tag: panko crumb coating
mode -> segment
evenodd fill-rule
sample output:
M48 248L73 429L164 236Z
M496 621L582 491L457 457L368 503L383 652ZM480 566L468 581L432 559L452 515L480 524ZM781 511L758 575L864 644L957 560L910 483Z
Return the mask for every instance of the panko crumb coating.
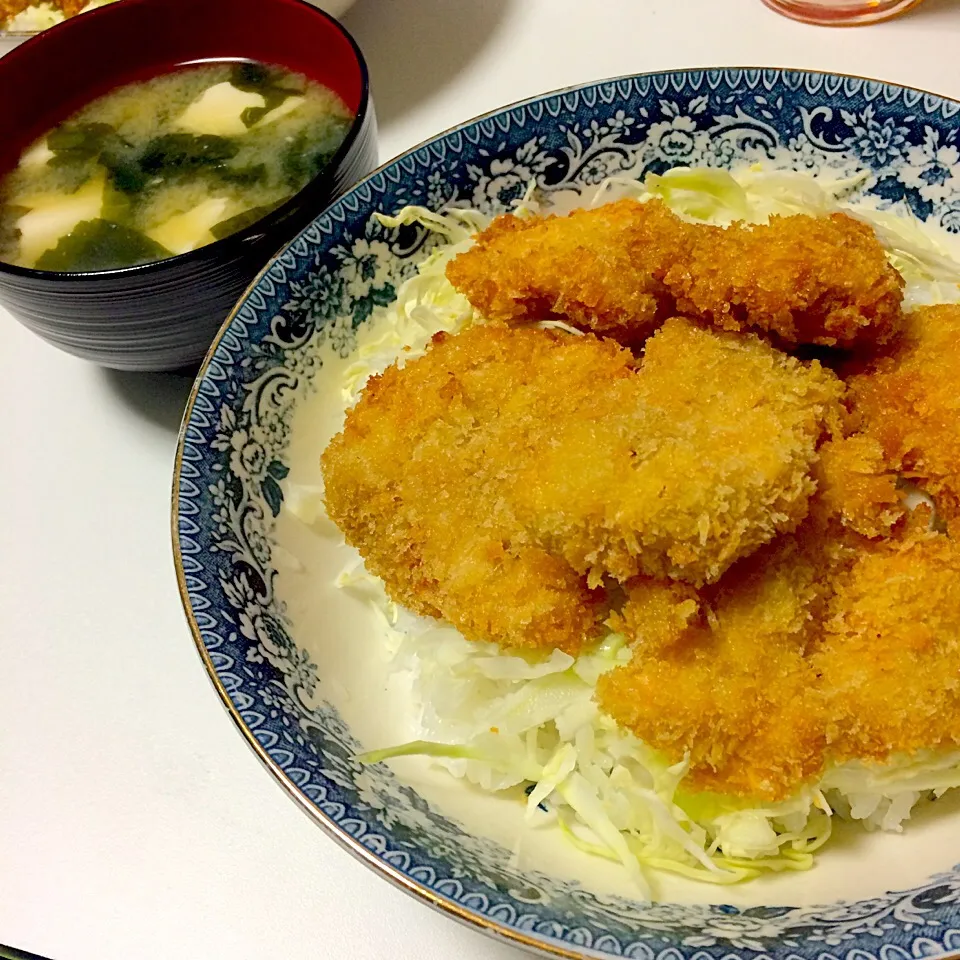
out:
M890 264L871 227L847 215L772 217L768 224L735 223L726 228L684 221L657 199L644 203L626 199L562 216L528 217L501 216L477 236L475 246L453 259L447 268L448 279L485 318L516 322L561 318L574 325L634 346L652 333L666 317L677 314L696 318L726 330L751 330L773 335L781 345L814 344L845 347L888 343L901 329L904 280Z

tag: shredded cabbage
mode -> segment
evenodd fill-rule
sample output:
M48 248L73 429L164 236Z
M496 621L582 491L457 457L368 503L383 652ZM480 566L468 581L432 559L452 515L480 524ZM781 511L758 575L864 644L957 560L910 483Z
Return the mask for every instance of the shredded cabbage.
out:
M652 869L719 884L748 880L766 872L810 869L814 853L829 841L835 815L864 822L867 827L898 831L917 801L960 785L960 752L902 758L881 766L853 762L829 770L819 785L803 787L790 801L751 807L739 799L685 790L688 762L672 764L597 709L593 695L598 676L630 659L623 637L613 634L576 658L555 650L550 656L503 652L494 644L468 641L449 625L414 615L389 599L381 581L366 572L359 557L338 577L337 584L372 606L380 617L396 669L412 672L421 712L421 738L361 755L361 762L376 763L412 754L431 758L453 774L489 791L516 791L525 805L527 821L554 822L562 836L579 849L622 863L642 893L649 895ZM907 300L957 300L960 268L944 245L913 220L848 202L867 176L827 183L799 173L678 168L640 182L610 177L582 205L591 206L629 195L643 201L658 197L683 217L725 224L739 219L760 222L775 214L805 213L820 215L842 210L870 224L907 282ZM444 271L449 260L472 244L472 235L490 219L474 209L439 212L408 206L392 217L377 215L384 226L419 224L443 240L399 289L396 301L359 329L356 353L344 376L342 398L345 408L356 402L369 376L422 354L435 332L458 332L479 321L467 300L447 282ZM321 488L288 483L284 508L315 528L325 519ZM517 207L519 215L537 214L542 206L532 184ZM545 325L576 331L555 320Z
M808 789L789 802L745 810L741 802L710 795L686 794L681 790L688 763L671 764L599 711L592 696L598 676L629 660L630 653L621 636L612 633L593 649L574 658L559 651L543 656L498 653L496 645L468 641L446 624L411 614L389 601L381 582L357 566L340 582L375 607L390 633L396 669L413 670L420 702L422 739L361 755L361 762L374 763L409 755L428 756L443 764L449 772L488 790L527 789L526 819L551 816L576 847L620 861L643 891L650 890L644 868L655 868L722 885L752 878L764 871L807 869L812 863L811 855L830 835L830 810L819 791Z

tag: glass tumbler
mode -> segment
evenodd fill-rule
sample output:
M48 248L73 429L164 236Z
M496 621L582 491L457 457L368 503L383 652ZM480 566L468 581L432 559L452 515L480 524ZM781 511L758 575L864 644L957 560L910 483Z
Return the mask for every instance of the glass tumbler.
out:
M841 26L868 24L891 18L919 4L922 0L762 0L768 7L780 13L800 21L815 24Z

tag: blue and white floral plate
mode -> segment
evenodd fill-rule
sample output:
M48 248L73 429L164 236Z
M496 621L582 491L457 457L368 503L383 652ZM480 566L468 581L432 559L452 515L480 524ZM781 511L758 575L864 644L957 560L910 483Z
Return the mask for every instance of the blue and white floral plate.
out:
M354 755L404 739L403 691L390 682L367 605L331 584L346 558L345 548L295 519L287 508L292 484L317 482L319 453L336 424L323 416L323 398L336 388L337 368L354 344L356 327L390 300L433 242L417 228L388 229L371 217L409 204L474 206L493 213L507 209L533 179L546 194L587 188L612 175L638 177L677 165L737 166L755 162L837 178L867 170L862 196L881 207L899 208L948 233L960 233L960 151L957 144L958 103L935 95L866 79L808 72L740 68L647 74L552 93L500 110L436 137L380 168L325 212L270 264L224 325L203 367L188 405L177 456L174 492L174 544L180 588L189 623L210 675L230 713L265 765L328 833L387 879L455 917L550 956L673 960L742 957L905 960L960 952L960 804L947 798L910 822L904 835L848 834L826 851L813 871L720 890L681 880L664 886L660 903L642 902L615 871L553 841L534 840L519 859L510 845L515 805L475 796L460 783L417 767L362 767Z

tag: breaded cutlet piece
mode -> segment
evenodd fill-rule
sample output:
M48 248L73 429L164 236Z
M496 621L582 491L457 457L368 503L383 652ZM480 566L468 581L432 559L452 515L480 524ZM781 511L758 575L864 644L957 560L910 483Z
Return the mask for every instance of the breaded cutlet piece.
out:
M870 227L846 215L773 217L768 224L735 223L727 228L683 221L657 199L644 203L626 199L562 216L518 218L505 214L477 235L475 246L451 260L446 275L483 317L515 323L557 318L632 346L644 340L668 315L683 314L728 330L751 330L773 334L781 345L815 344L844 347L887 343L900 330L903 283Z
M642 205L632 200L622 200L589 210L577 210L566 216L518 218L511 215L500 216L475 237L475 246L450 261L445 273L484 318L512 322L562 319L577 327L633 345L641 344L672 311L672 302L661 279L690 245L690 227L658 200Z
M518 517L544 546L596 581L606 573L622 583L639 574L678 579L697 584L714 581L734 562L803 520L814 485L809 474L821 436L835 424L842 385L833 373L815 364L805 365L752 336L718 333L675 317L667 321L646 344L639 371L629 376L629 354L619 352L625 375L614 381L593 380L584 391L569 389L559 378L548 388L556 394L557 413L541 426L535 449L517 469L510 496Z
M826 419L830 418L841 385L831 373L789 358L759 340L702 330L683 320L672 320L650 341L640 370L633 355L612 341L539 329L482 325L455 336L438 335L424 355L371 380L322 458L328 513L396 600L419 612L446 618L471 639L572 651L597 634L607 611L599 585L605 573L626 581L642 569L702 581L716 578L732 562L803 519L812 485L808 472Z
M596 696L601 709L674 762L690 756L690 787L760 801L784 800L832 766L854 760L883 763L898 755L960 747L960 544L948 536L929 532L929 511L920 506L898 529L896 538L867 539L816 518L733 566L716 585L698 591L670 581L638 580L628 586L626 603L607 623L627 638L634 650L632 662L600 677Z
M843 213L822 217L803 215L771 217L767 224L735 223L723 231L697 226L689 259L679 261L668 272L663 281L675 299L677 311L729 330L753 329L773 334L782 345L813 344L844 347L887 343L897 335L902 323L903 278L888 262L884 251L870 226Z
M960 536L960 304L921 307L906 316L906 329L897 348L848 381L854 415L860 422L858 436L879 446L884 461L876 466L876 475L901 473L934 499L939 519L945 522L953 536Z
M689 788L774 802L792 796L801 784L817 778L823 770L826 737L816 672L806 656L829 594L829 580L822 575L831 558L801 536L786 536L732 567L714 588L701 591L697 598L677 596L677 585L662 581L637 582L629 587L626 607L609 622L632 642L635 651L631 662L600 677L596 697L601 709L674 762L690 758Z
M578 359L555 350L557 337L536 331L513 334L505 330L476 329L457 337L438 334L424 356L401 367L394 365L365 385L360 401L348 413L343 431L332 440L322 457L327 512L359 551L369 571L382 578L390 596L417 613L447 619L469 639L501 643L504 647L542 647L576 653L583 643L596 638L606 610L604 591L587 588L586 580L563 560L544 551L517 520L497 471L512 469L510 457L522 453L523 435L502 437L496 412L511 402L511 393L521 397L525 364L547 363L556 356L555 373L565 377L564 362ZM606 357L585 357L587 364L566 363L572 375L603 375Z
M949 536L924 533L873 543L859 552L854 565L837 580L827 613L823 640L811 658L826 705L828 756L834 762L856 759L883 762L898 754L912 755L919 751L960 746L960 544Z

